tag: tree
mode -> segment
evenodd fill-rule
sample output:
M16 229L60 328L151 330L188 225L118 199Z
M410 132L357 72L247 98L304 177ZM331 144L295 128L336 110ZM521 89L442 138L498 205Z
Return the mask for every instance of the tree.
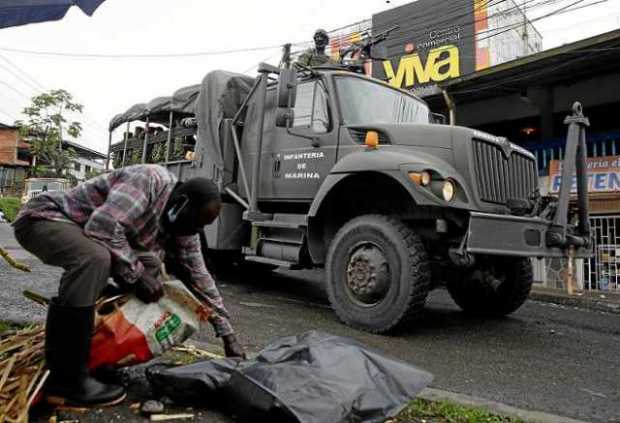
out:
M32 103L22 111L27 116L26 120L16 122L21 134L31 145L31 149L34 159L32 171L33 176L67 177L67 171L77 155L73 149L62 150L62 143L63 135L78 139L82 131L82 123L75 121L68 121L66 114L82 113L83 105L74 102L71 94L63 89L58 89L44 93L32 98Z

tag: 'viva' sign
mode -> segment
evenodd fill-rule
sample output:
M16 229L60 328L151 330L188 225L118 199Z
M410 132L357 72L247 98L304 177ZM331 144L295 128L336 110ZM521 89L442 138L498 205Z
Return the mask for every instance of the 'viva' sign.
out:
M398 88L412 88L417 85L441 82L451 78L459 77L461 74L460 69L459 48L453 45L446 45L430 50L425 62L418 53L401 56L395 72L392 61L388 60L383 62L383 67L386 77L390 84Z

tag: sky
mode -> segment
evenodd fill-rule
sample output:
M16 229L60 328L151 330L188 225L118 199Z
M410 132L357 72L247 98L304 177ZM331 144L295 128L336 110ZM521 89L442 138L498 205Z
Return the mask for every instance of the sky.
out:
M12 123L29 102L29 98L43 90L62 88L72 93L76 101L84 105L84 114L80 117L85 131L78 142L105 153L108 144L107 126L111 117L136 103L147 102L156 96L169 95L178 88L197 83L211 70L220 69L253 74L256 64L263 60L277 65L280 55L280 44L310 40L315 29L320 27L330 30L369 18L375 13L408 3L404 0L386 2L382 0L243 1L171 0L106 0L91 18L75 7L60 21L0 29L0 122ZM620 0L606 0L599 4L555 17L540 20L534 24L543 37L543 48L547 49L620 28ZM194 52L217 52L251 48L262 47L250 52L170 58L82 58L28 54L9 50L16 49L45 52L101 54L172 54ZM572 3L576 0L558 0L553 4L530 12L529 17L534 18ZM598 0L586 0L584 4L592 3Z

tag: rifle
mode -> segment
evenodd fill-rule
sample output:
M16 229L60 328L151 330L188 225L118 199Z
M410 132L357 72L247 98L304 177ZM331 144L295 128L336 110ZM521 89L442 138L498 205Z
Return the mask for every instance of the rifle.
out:
M376 35L370 36L368 32L366 32L361 36L363 37L362 41L353 44L340 52L340 62L342 65L349 54L352 60L356 54L360 53L356 60L363 63L366 59L383 59L379 57L372 57L371 52L372 47L377 44L386 40L394 30L400 29L398 25L395 25Z

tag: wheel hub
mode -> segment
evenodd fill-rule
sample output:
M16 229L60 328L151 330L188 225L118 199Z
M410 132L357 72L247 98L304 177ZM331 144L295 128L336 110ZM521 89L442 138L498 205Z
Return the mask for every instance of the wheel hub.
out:
M353 251L349 259L346 278L348 290L354 299L364 304L369 305L375 304L384 298L389 288L389 267L386 259L381 250L373 244L364 244L356 247Z

